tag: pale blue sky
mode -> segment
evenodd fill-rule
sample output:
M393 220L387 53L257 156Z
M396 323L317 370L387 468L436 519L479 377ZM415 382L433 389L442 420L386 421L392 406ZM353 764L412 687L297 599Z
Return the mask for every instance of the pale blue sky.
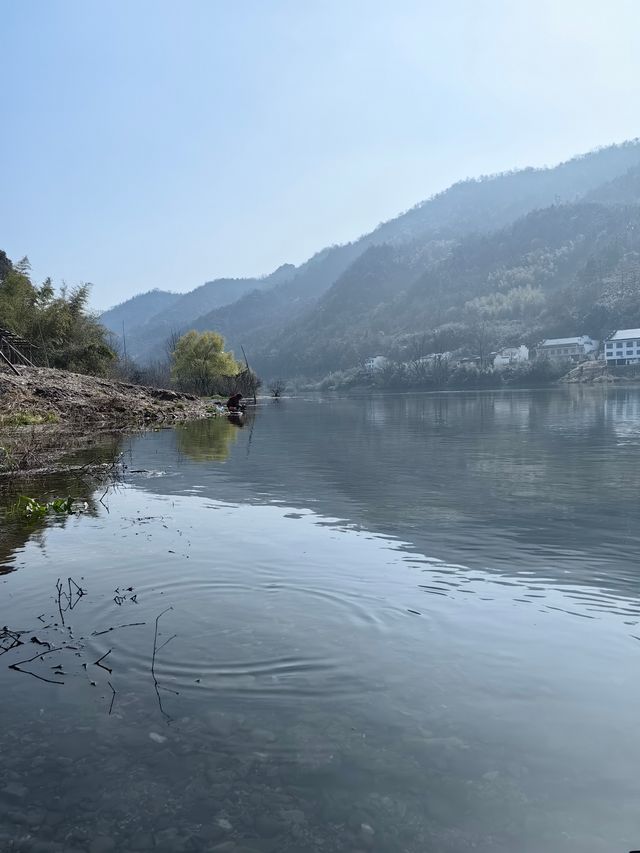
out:
M300 262L325 245L350 240L458 179L517 166L551 164L581 151L640 135L640 2L634 0L303 0L0 0L3 45L0 54L2 201L0 208L0 244L14 260L28 253L36 277L94 282L93 304L104 308L152 286L186 291L213 277L267 273L284 261Z

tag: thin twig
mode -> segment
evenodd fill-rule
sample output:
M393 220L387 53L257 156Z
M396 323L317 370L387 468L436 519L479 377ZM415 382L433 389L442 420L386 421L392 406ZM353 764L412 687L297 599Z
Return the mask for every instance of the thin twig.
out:
M57 601L60 617L63 627L65 624L65 622L61 602L61 598L63 593L61 581L59 577L56 584L57 593L58 591Z
M113 686L109 680L107 685L111 688L112 692L112 696L110 705L108 715L111 715L113 706L115 700L116 692Z
M92 632L92 636L100 636L110 632L116 630L123 628L137 626L143 626L147 624L144 622L138 622L134 623L128 623L123 625L111 627L102 631L96 631Z
M101 662L111 653L112 649L109 649L105 654L96 661L95 660L94 665L96 665L104 669L110 673L111 674L112 673L112 669L108 667L103 665Z
M46 651L39 653L28 659L22 660L10 665L9 668L22 673L30 675L45 682L55 684L64 684L64 681L58 681L46 678L28 670L21 669L21 666L43 657L54 652L60 651L65 647L59 647L57 648L52 648Z
M46 651L40 652L28 659L23 660L19 661L14 664L9 665L9 668L15 668L16 666L31 662L37 659L41 658L54 652L62 650L67 647L62 646L58 647L51 648Z
M167 612L173 609L173 607L169 606L158 615L155 620L154 642L151 666L151 672L154 683L154 687L158 701L159 707L162 714L169 720L172 718L165 712L163 707L159 689L159 684L155 672L155 662L158 649L157 645L158 627L159 619Z
M0 633L0 640L7 639L11 641L11 645L5 646L0 643L0 655L4 654L9 651L18 646L23 645L23 643L20 638L23 632L9 630L6 625Z
M169 638L160 646L158 647L156 651L158 652L167 645L168 645L169 642L177 637L176 633Z

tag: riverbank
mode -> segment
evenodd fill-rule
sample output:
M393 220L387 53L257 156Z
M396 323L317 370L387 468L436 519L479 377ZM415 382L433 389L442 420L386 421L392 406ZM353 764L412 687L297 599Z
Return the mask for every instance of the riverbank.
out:
M636 365L610 365L601 360L591 362L585 362L575 367L559 380L561 383L572 384L602 384L631 383L636 384L640 382L640 367Z
M96 433L142 429L159 424L171 424L187 420L210 417L216 413L211 402L191 395L168 389L158 389L47 368L21 368L19 376L6 372L0 372L0 474L20 474L48 467L69 450L91 442Z

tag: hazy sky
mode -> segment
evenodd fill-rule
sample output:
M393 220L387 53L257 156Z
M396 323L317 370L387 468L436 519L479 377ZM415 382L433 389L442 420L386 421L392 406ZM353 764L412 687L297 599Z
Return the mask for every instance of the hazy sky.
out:
M3 48L0 52L1 168L0 244L14 260L28 254L36 277L94 282L93 304L104 308L152 286L185 291L213 277L267 273L284 261L300 262L325 245L350 240L458 179L517 166L551 164L593 147L640 136L640 0L291 0L0 0Z

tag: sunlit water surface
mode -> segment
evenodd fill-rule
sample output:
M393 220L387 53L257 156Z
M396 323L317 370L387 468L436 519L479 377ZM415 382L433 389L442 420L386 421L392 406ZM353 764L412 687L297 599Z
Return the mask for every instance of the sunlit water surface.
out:
M640 391L564 389L550 392L264 400L242 429L226 420L202 422L122 440L126 475L106 496L74 478L40 483L38 497L71 494L89 501L86 514L26 526L5 516L0 539L0 625L20 634L23 646L0 643L1 712L0 850L105 853L116 851L330 851L530 853L624 853L640 846L639 521Z

